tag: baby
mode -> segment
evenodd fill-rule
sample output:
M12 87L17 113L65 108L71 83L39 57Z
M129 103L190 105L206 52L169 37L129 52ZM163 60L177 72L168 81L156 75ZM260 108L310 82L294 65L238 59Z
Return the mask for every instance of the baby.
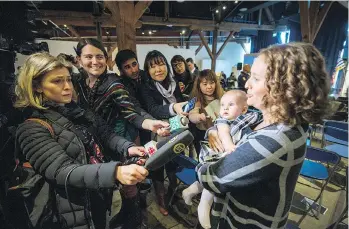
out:
M219 155L222 156L228 154L235 150L235 145L241 137L237 134L233 136L230 135L230 124L239 116L246 113L248 108L247 103L247 98L246 93L240 90L232 90L225 93L222 97L220 101L220 109L219 113L220 117L216 120L214 124L218 131L218 135L223 145L224 149L224 154ZM213 200L213 195L208 190L204 189L198 181L197 181L182 191L182 196L184 200L187 205L192 205L191 199L196 195L201 192L202 193L198 209L199 222L203 228L211 228L210 221L210 211ZM205 160L209 154L206 150L202 149L200 153L200 160Z

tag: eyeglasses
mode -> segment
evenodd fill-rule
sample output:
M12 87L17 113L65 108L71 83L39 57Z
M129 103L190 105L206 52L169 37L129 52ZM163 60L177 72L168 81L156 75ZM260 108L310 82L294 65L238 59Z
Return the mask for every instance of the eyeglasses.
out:
M173 68L182 68L184 66L184 62L177 62L172 64Z

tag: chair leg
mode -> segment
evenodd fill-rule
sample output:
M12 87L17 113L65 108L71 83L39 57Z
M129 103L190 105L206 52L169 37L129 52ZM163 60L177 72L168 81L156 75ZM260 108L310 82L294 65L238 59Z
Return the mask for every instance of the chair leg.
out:
M322 187L323 187L320 192L319 203L318 204L318 208L316 214L317 217L319 217L320 213L320 211L322 204L323 191L325 186L324 187L324 183L322 180Z
M345 209L343 211L339 218L336 222L336 223L333 228L334 229L336 229L341 221L344 219L347 213L348 209L348 204Z
M172 192L168 203L168 204L169 209L172 205L172 203L174 196L178 189L179 185L178 183L178 186L174 189L173 194Z

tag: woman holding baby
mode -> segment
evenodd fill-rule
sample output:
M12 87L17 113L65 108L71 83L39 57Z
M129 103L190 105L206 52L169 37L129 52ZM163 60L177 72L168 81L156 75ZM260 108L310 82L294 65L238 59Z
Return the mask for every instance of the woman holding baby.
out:
M296 183L304 158L306 147L307 132L309 123L316 123L322 121L328 104L329 84L329 78L326 72L324 59L320 53L313 45L305 43L292 43L272 46L261 51L255 60L251 70L251 76L246 83L247 95L247 105L257 107L262 113L261 119L252 113L240 116L231 123L231 133L242 129L242 139L236 144L236 150L215 162L202 162L197 167L198 180L203 187L215 195L211 214L211 228L237 228L241 229L266 228L284 228L286 224ZM223 145L218 136L217 127L207 131L211 148L221 150Z

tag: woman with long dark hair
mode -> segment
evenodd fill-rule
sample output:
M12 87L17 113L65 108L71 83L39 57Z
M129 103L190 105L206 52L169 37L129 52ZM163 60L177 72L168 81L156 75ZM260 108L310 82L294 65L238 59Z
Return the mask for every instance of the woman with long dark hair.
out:
M169 65L165 57L161 52L155 50L148 53L145 59L144 65L145 79L144 85L141 92L144 98L148 112L154 117L160 119L168 119L173 116L178 115L188 115L182 111L185 103L177 81L175 81L171 73ZM168 211L166 210L164 198L165 197L164 176L164 166L153 173L152 176L157 199L160 207L160 212L164 215L168 215ZM176 163L170 162L165 165L166 173L169 179L168 196L171 196L177 184L175 173Z
M224 92L219 82L218 82L216 74L212 70L207 69L200 71L198 76L196 77L193 89L191 95L192 98L196 97L197 101L193 110L189 112L189 120L196 125L192 128L195 136L194 146L195 145L196 152L200 152L200 141L204 140L205 133L207 129L213 126L212 118L207 118L208 114L206 112L204 108L211 102L215 100L220 100Z

